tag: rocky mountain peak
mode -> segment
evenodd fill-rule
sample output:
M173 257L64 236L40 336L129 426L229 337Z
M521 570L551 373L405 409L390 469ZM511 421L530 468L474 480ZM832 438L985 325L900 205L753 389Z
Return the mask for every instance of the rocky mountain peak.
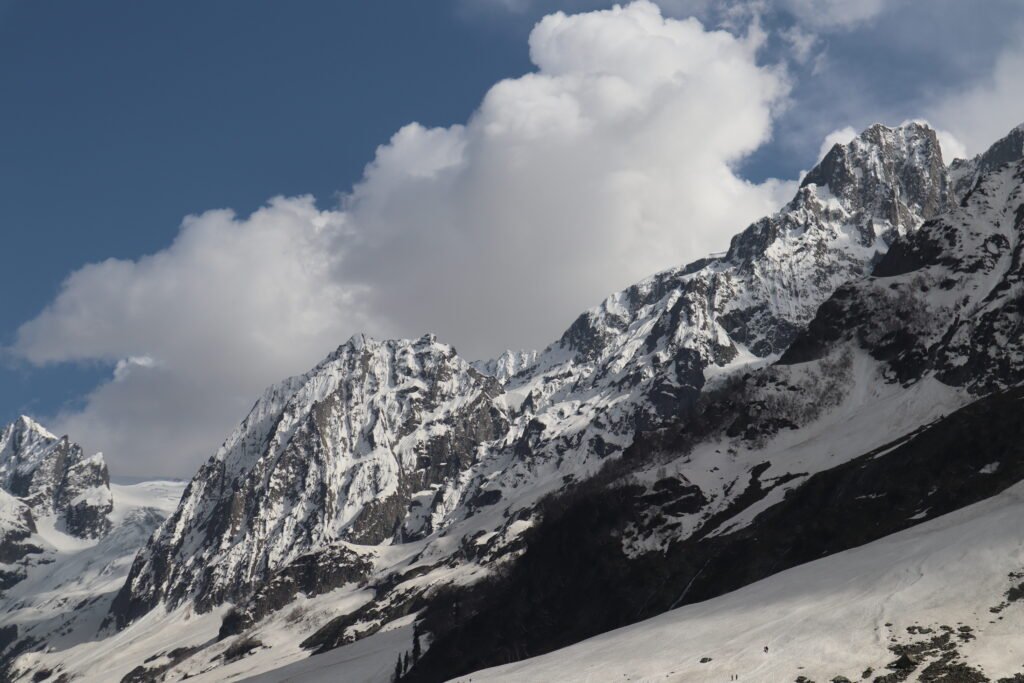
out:
M128 621L161 600L173 604L191 594L204 610L226 599L242 601L252 598L253 586L315 549L341 548L346 543L375 545L420 538L436 529L466 484L461 474L476 461L478 444L503 436L509 425L503 407L493 400L503 393L498 380L477 370L430 334L415 340L379 340L357 334L305 375L291 379L267 391L233 435L190 482L177 512L136 562L115 611L118 621Z
M109 528L108 514L112 509L108 471L101 453L87 458L79 445L70 441L67 436L57 437L30 417L22 416L0 431L0 488L23 501L37 518L55 516L69 534L86 538L94 538L104 535Z
M556 352L570 351L575 364L592 364L601 375L607 367L637 367L637 351L654 352L651 364L661 364L684 349L700 355L685 362L689 366L723 365L735 359L743 347L761 358L784 351L800 326L811 320L818 305L845 281L865 275L897 236L917 229L922 223L955 205L936 132L924 124L911 122L895 128L875 124L846 145L836 145L806 177L792 200L776 214L759 220L734 237L727 253L660 273L618 294L580 316L558 342ZM699 386L695 371L678 384ZM542 356L537 365L548 367L559 362Z
M1020 295L1024 274L1024 157L980 176L955 209L925 224L921 229L896 243L874 269L873 276L848 283L819 308L816 317L785 354L786 362L801 362L821 356L836 343L855 343L888 365L888 379L910 384L930 375L947 385L963 387L976 394L1006 390L1024 380Z
M5 427L0 433L0 462L6 462L13 457L23 457L28 454L36 453L40 450L40 446L44 447L53 443L58 438L29 416L21 415L16 420Z
M920 223L948 209L951 203L949 180L936 132L924 123L910 122L893 129L880 124L872 125L849 143L835 145L815 168L810 171L802 182L801 187L815 186L828 191L851 216L886 222L902 235L916 228Z

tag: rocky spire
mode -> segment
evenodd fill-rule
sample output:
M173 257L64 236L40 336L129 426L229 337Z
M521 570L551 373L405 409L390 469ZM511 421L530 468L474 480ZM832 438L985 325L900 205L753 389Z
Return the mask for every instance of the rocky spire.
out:
M85 538L96 538L105 534L109 528L108 514L112 509L108 470L101 454L85 457L82 448L69 440L67 436L57 437L31 418L22 416L0 431L0 488L25 503L36 519L55 515L64 530L73 535Z

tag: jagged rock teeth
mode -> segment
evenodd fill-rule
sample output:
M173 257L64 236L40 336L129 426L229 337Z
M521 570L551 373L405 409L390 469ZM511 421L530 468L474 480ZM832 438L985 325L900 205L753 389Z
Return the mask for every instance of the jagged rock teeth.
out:
M192 480L176 513L137 560L114 609L121 623L142 613L162 598L172 604L191 596L203 610L224 600L247 600L261 581L309 552L343 544L377 544L404 541L430 533L462 485L461 474L475 462L477 444L498 438L509 428L504 409L495 399L503 393L499 381L474 369L451 349L428 335L416 341L378 341L358 334L305 376L289 380L267 392L235 433Z
M83 538L97 538L105 535L111 526L107 516L112 509L108 470L101 454L85 457L81 448L66 437L57 437L29 417L23 416L0 431L0 488L23 501L36 519L51 516L56 517L60 528L70 534Z
M820 308L815 318L787 352L784 362L799 362L824 355L830 347L849 339L889 365L890 378L909 384L930 373L946 384L965 387L978 395L1004 389L1024 380L1024 312L1019 294L1024 286L1024 158L979 177L959 208L930 222L891 249L876 266L873 276L844 286Z

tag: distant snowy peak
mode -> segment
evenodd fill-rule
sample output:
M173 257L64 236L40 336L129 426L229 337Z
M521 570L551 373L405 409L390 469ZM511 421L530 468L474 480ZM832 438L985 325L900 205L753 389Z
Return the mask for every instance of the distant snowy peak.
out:
M1011 131L1003 138L996 142L986 151L970 160L958 159L951 164L950 173L954 190L958 200L964 198L981 177L1006 165L1024 158L1024 122Z
M503 384L513 377L531 368L535 364L539 353L535 350L506 350L496 358L472 362L473 367L482 373L496 378Z
M79 445L72 442L66 437L57 437L29 417L23 416L0 431L0 488L24 502L37 520L44 517L55 517L63 530L72 535L84 538L96 538L105 534L111 525L107 517L112 508L107 467L100 453L87 458Z

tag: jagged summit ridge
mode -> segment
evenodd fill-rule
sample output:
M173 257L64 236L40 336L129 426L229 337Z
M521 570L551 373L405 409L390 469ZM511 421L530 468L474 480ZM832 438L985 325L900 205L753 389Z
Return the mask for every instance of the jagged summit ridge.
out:
M497 357L487 360L476 361L472 363L475 368L484 374L492 376L504 384L518 374L526 372L532 368L539 355L536 350L506 350Z
M127 617L144 612L162 599L173 603L191 595L207 607L226 599L244 599L270 572L312 550L345 543L377 544L423 536L437 528L459 495L460 474L475 461L476 444L498 437L507 427L507 417L494 399L503 392L498 381L477 371L450 348L428 335L414 341L378 341L359 334L341 346L312 371L269 390L215 456L193 477L179 508L135 564L118 606Z
M700 356L700 365L725 365L746 351L762 358L783 352L799 328L812 318L818 305L844 282L865 275L896 236L917 228L924 221L953 206L938 141L933 130L916 122L894 129L875 125L848 145L836 145L817 168L809 173L793 200L777 214L759 220L734 237L725 256L662 272L613 296L581 316L559 341L558 347L575 355L576 363L596 362L604 353L607 365L624 366L638 348L650 350L663 346L686 348ZM631 344L607 342L625 335L634 340Z

